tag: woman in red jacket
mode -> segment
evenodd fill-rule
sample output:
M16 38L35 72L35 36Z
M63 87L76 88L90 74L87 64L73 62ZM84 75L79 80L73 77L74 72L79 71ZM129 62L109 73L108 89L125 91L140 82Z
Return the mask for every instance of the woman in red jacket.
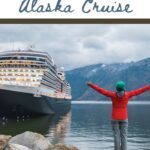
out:
M114 92L109 91L91 83L92 82L87 82L86 84L95 90L104 95L110 98L111 98L112 104L112 119L111 124L112 122L112 126L114 137L114 149L117 150L127 150L127 137L128 119L127 106L129 99L133 97L143 93L149 90L150 90L150 85L128 92L125 91L125 83L121 81L116 83L116 91Z

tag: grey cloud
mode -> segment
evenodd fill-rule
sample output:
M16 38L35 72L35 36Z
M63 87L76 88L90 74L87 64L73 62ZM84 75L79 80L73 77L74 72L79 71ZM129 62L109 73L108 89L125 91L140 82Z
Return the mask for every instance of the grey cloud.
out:
M83 45L85 48L99 50L103 50L105 47L105 42L99 39L99 37L89 37L91 38L86 38L83 43Z
M150 35L149 33L150 29L150 25L101 25L103 24L95 25L89 25L91 24L83 25L67 25L45 24L29 25L31 24L25 25L12 25L6 24L8 25L0 25L0 50L15 48L25 48L31 44L35 46L35 49L39 50L46 51L53 57L55 62L60 66L64 66L67 70L78 67L92 64L101 62L108 63L119 62L123 62L132 60L136 61L148 57L150 57L150 53L149 49L150 45Z
M110 34L108 34L107 38L113 41L119 41L117 40L121 41L136 42L143 42L148 41L149 43L150 39L150 26L145 24L146 25L136 25L133 24L129 25L117 25L111 29L111 30ZM111 34L111 36L109 35Z

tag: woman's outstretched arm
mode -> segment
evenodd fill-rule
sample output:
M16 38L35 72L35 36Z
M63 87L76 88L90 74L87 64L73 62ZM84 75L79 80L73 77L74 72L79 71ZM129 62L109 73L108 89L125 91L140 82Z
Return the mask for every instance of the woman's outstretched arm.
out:
M149 90L150 90L150 85L146 85L148 86L145 86L141 88L134 90L133 90L129 92L128 93L129 97L131 97L139 95Z
M90 82L86 82L86 84L92 88L105 96L109 97L113 97L114 95L114 93L100 87Z

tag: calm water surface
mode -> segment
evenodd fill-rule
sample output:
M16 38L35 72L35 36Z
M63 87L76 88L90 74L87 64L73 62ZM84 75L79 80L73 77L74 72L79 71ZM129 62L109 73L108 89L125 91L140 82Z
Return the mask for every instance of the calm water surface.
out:
M58 143L65 143L74 145L81 150L99 150L103 149L108 150L113 150L113 140L111 126L110 122L111 110L111 104L105 103L76 103L72 104L72 108L70 112L69 112L63 116L56 115L54 116L34 117L28 116L17 116L13 118L6 116L0 116L0 134L6 134L15 135L23 132L28 130L29 131L37 132L45 135L53 144ZM129 118L128 142L128 150L150 150L150 103L146 103L140 104L135 103L128 106Z

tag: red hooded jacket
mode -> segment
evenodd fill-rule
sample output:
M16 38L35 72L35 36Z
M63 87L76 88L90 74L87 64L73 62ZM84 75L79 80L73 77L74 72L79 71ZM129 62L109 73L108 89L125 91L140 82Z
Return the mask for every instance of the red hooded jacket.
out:
M97 86L98 85L90 84L89 86L97 91L102 94L106 96L111 98L112 104L112 119L115 120L126 120L128 119L127 106L129 99L133 97L134 96L141 94L149 90L150 90L150 85L146 86L143 87L129 92L125 92L124 96L120 97L117 96L116 92L112 92Z

